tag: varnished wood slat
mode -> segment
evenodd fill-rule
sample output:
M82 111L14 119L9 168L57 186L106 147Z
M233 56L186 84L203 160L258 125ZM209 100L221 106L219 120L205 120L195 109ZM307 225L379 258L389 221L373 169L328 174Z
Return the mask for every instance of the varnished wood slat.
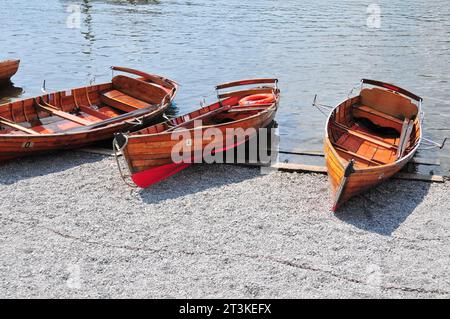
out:
M365 88L360 92L361 100L361 104L367 106L380 112L386 114L388 114L401 120L405 118L413 118L418 112L418 106L412 103L411 100L400 95L380 88Z
M340 147L336 144L332 144L335 146L335 149L348 155L357 159L359 159L365 161L374 165L377 165L384 164L379 162L365 157L361 155L347 150Z
M112 69L118 71L133 74L142 77L146 82L150 81L154 83L169 89L172 90L176 90L176 88L174 85L175 82L164 77L157 75L130 68L115 66L112 67Z
M82 125L89 125L93 124L93 122L85 120L79 117L63 111L58 110L57 108L53 107L41 100L45 105L40 103L36 98L36 105L40 108L51 114L65 119L76 123Z
M386 119L389 121L402 125L403 121L397 118L385 113L378 111L377 110L367 106L363 105L358 105L360 106L356 106L353 110L354 115L356 111L360 111L371 114L378 117Z
M166 90L160 86L155 84L132 78L125 76L119 75L114 77L112 81L114 89L119 91L135 99L151 104L160 104L168 94ZM169 100L166 101L169 102Z
M39 133L30 129L26 128L8 120L2 117L0 117L0 124L3 125L10 127L28 134L35 135L39 135Z
M378 145L388 149L392 149L396 150L398 146L390 144L389 144L383 141L378 138L374 137L367 133L362 132L353 130L339 123L334 122L332 125L335 125L340 128L347 132L349 134L367 141L376 145Z

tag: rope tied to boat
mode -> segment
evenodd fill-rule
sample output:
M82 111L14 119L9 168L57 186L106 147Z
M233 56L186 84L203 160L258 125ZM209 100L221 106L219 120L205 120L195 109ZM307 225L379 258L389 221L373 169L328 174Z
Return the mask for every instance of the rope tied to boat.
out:
M127 175L124 173L120 164L119 155L123 155L123 151L126 146L128 143L128 136L125 134L120 133L116 133L113 142L113 149L114 155L119 172L120 176L126 185L127 185L132 188L137 188L137 186L129 182L128 180L131 176L132 175Z

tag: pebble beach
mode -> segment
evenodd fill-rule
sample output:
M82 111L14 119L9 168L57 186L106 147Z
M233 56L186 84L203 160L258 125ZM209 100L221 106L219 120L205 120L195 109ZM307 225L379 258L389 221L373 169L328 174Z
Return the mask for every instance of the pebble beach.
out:
M350 201L336 214L329 212L328 184L326 175L262 171L258 168L227 165L195 165L147 190L133 189L125 185L120 177L113 157L71 151L51 155L27 158L0 166L0 296L7 298L372 298L450 298L450 201L450 184L392 180Z

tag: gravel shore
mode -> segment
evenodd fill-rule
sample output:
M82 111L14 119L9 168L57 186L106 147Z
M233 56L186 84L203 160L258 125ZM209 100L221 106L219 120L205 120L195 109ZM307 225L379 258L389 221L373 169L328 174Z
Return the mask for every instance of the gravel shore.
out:
M73 151L15 161L0 167L0 252L0 298L77 297L99 298L123 297L152 298L306 298L343 298L450 297L450 183L438 184L393 180L351 201L336 215L329 212L327 176L320 175L276 172L262 175L260 169L225 165L196 165L147 190L137 190L126 187L118 175L114 158Z

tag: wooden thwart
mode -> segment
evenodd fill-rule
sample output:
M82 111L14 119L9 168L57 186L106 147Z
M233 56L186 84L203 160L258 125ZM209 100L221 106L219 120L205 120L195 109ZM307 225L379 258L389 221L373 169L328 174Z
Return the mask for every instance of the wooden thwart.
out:
M35 131L24 127L6 119L7 118L0 117L0 124L3 125L10 127L28 134L35 135L40 135L39 133Z
M372 135L359 131L352 130L352 129L336 122L332 124L343 130L349 134L369 142L387 149L392 149L396 150L398 146L391 144L387 143L376 137Z
M356 158L364 161L374 165L382 165L383 163L367 158L359 154L352 152L340 147L338 144L332 143L336 150Z
M37 98L35 101L37 106L42 109L51 114L81 125L90 125L94 123L92 122L84 119L66 112L62 111L51 105L43 100L41 100L44 104L39 103Z

